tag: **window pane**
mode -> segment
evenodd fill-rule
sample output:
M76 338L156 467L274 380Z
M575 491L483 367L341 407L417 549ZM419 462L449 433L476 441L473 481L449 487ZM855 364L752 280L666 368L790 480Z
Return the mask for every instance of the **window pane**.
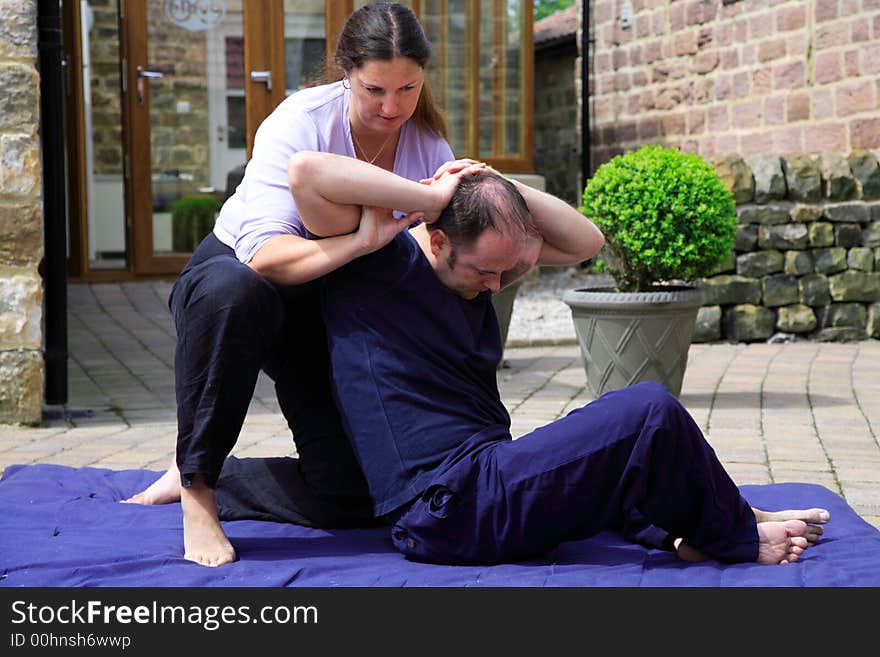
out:
M191 3L165 3L158 0L147 0L147 59L144 75L138 79L136 93L148 86L151 144L153 253L157 255L191 252L213 226L228 171L243 159L242 149L235 146L236 134L241 132L241 112L235 109L243 97L243 39L241 14L222 3L212 4L203 11Z
M460 156L466 155L466 129L469 105L467 66L468 49L466 25L466 0L425 0L422 4L421 22L432 45L432 60L428 70L428 79L437 103L444 112L450 130L449 139L453 152Z
M503 154L507 156L525 156L521 136L524 128L525 114L525 104L522 57L525 52L523 4L520 0L507 0L506 8L507 16L507 29L504 41L504 46L506 50L504 75L503 138Z
M523 112L523 95L521 85L521 63L520 54L523 50L523 16L521 0L480 0L480 94L479 145L481 158L521 156L520 128L524 119Z
M325 59L325 38L322 36L318 38L302 37L292 38L285 36L285 78L287 87L286 91L287 95L308 86L314 86L322 76Z
M124 207L120 54L117 4L108 0L83 4L82 25L83 79L84 89L83 107L86 136L85 152L87 179L87 215L89 267L93 269L122 269L126 267L126 219Z
M494 14L495 0L480 0L479 52L479 158L484 158L496 155L493 145L495 133L494 127L498 117L493 110L497 107L501 89L498 76L502 69L496 42L498 38L498 17Z
M244 39L240 36L226 36L225 41L225 54L226 87L227 93L225 100L226 109L227 148L242 152L246 147L246 122L244 90Z
M244 96L229 96L226 98L227 110L228 143L229 149L246 149L246 130L245 100Z
M315 85L324 73L326 27L325 4L324 0L284 0L284 31L286 96L307 86Z
M405 4L416 7L433 49L432 61L427 72L432 91L439 106L445 113L450 130L450 142L456 155L483 158L524 158L525 86L523 60L525 34L523 29L527 11L532 11L533 5L522 0L422 0ZM365 4L367 0L354 0L355 9ZM475 45L480 52L472 52Z

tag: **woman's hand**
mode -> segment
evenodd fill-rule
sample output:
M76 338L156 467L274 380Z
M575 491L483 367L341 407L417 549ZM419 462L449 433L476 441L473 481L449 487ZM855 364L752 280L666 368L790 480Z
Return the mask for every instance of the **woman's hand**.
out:
M476 175L488 168L486 164L470 160L457 160L453 162L448 162L441 166L432 178L422 179L421 183L430 186L436 195L436 201L433 205L433 209L425 209L423 220L427 224L435 222L451 200L462 177L469 175Z
M480 162L467 158L462 158L453 161L449 161L440 166L430 179L424 179L420 182L426 183L431 180L438 180L446 173L456 173L470 166L479 165L486 167L485 163Z

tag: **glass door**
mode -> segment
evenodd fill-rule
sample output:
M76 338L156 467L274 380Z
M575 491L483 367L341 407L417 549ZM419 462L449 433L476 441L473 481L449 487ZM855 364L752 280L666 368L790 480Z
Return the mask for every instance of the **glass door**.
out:
M87 274L112 275L129 269L125 201L125 164L123 142L123 122L121 48L117 5L115 0L80 0L63 4L67 136L69 243L69 274L75 277Z
M200 2L173 2L166 0L127 0L122 23L127 46L125 50L127 129L125 141L130 184L127 205L130 214L135 274L177 273L202 238L211 231L222 201L234 192L253 146L253 137L259 124L290 92L305 85L314 67L322 68L326 27L324 0L244 2L240 0L204 0Z
M244 43L241 15L234 21L207 33L207 52L208 80L225 81L225 84L209 84L207 89L208 131L210 161L208 185L212 193L221 192L225 197L228 177L239 167L243 167L247 159L247 132L245 102L244 67Z
M242 138L246 129L244 122L243 53L244 34L241 1L174 2L158 0L129 1L124 4L123 28L126 35L125 68L127 87L125 95L128 114L126 142L129 188L128 201L135 273L177 273L202 238L210 232L224 196L227 173L246 159Z
M326 9L324 0L284 0L284 56L285 96L305 87L314 85L319 83L325 69L327 32L326 21Z

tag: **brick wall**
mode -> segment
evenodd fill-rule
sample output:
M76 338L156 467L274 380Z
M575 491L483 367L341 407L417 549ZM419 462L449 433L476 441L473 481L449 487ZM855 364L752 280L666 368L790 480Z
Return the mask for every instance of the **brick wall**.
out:
M632 14L630 28L622 29L619 18L625 0L594 0L589 2L591 32L595 40L591 76L591 135L593 168L619 153L646 143L661 143L712 157L734 154L747 157L764 153L789 154L845 153L880 147L880 0L631 0Z
M43 250L42 182L39 143L39 78L36 68L37 56L36 1L0 0L0 423L37 423L41 421L43 393L42 322L42 281L38 269Z

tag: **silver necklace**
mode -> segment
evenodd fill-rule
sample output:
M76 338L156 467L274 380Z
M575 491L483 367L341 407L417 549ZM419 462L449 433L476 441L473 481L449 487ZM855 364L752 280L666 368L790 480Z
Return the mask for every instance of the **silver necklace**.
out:
M373 164L378 158L384 150L394 133L390 133L372 159L369 159L365 150L358 140L352 128L350 131L354 144L361 152L365 160L367 160L369 164Z

